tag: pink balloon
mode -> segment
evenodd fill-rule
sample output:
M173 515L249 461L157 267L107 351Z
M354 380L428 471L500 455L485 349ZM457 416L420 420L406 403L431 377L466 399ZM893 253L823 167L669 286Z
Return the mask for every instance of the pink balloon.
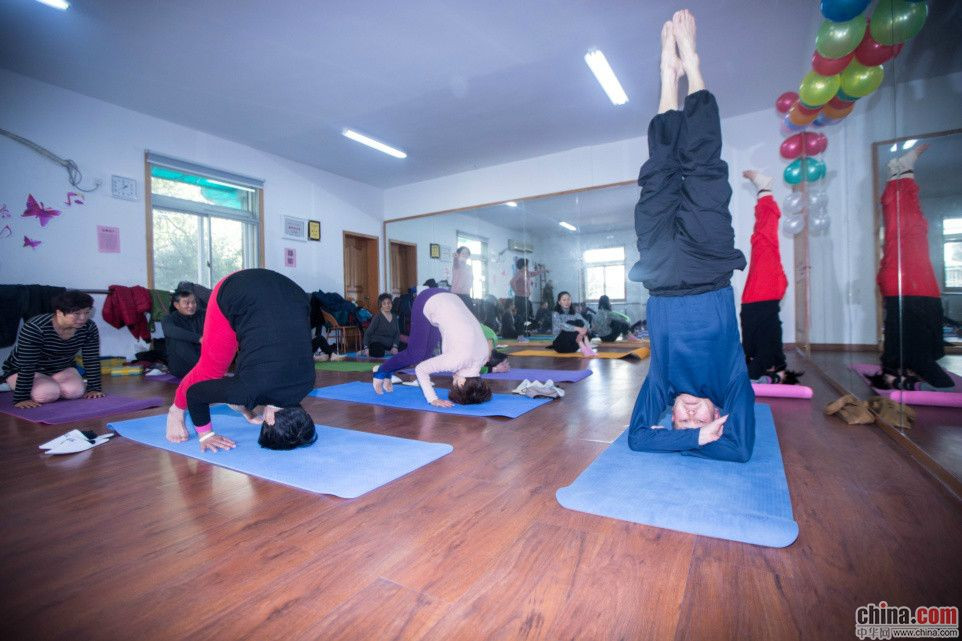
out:
M785 92L778 97L775 103L775 106L778 112L784 114L788 112L794 104L798 101L799 97L797 93L793 92Z
M783 158L791 160L801 155L803 148L803 136L806 134L798 133L787 138L780 144L780 154Z
M832 76L841 73L848 65L855 54L851 53L841 58L827 58L815 51L813 54L811 64L814 71L823 76Z
M821 153L825 151L827 147L828 141L827 137L823 134L815 132L809 132L804 134L803 145L805 156L813 156Z

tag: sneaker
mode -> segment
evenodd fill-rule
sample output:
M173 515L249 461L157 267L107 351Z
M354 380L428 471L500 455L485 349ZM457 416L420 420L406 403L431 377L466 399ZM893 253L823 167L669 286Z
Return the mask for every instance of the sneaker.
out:
M596 336L596 337L591 338L589 342L593 345L597 345L603 342L601 338Z
M338 354L339 353L332 353L330 356L330 360L334 362L343 361L346 359L346 356Z

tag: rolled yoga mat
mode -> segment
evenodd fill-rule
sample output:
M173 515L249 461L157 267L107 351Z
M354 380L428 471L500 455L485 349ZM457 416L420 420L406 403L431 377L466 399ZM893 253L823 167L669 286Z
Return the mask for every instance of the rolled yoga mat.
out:
M481 378L493 380L534 380L545 381L550 379L555 382L579 382L593 373L590 369L565 370L547 369L534 369L516 368L506 372L482 374ZM406 368L397 373L415 375L415 368ZM437 372L433 376L451 376L451 372Z
M772 384L758 383L752 383L752 387L756 396L784 398L807 399L812 398L813 394L812 388L801 385Z
M170 383L179 385L179 384L182 379L169 373L163 373L165 374L153 375L145 375L143 380L150 381L156 381Z
M513 352L508 353L508 356L528 356L551 357L584 358L619 359L634 356L643 359L649 357L650 351L646 345L633 350L623 351L615 351L599 352L592 356L586 356L579 351L571 353L561 353L551 350L530 349Z
M371 383L356 381L338 385L316 388L308 395L312 397L382 406L400 409L416 410L455 415L487 417L492 416L503 416L509 418L516 418L552 400L547 398L532 398L511 394L493 394L491 400L484 403L472 405L455 405L450 408L436 407L427 402L420 388L396 385L391 393L376 394ZM447 399L448 390L439 388L434 389L440 399Z
M118 414L133 412L164 405L166 402L161 397L133 398L109 394L101 398L88 399L60 400L42 405L38 408L23 409L13 406L13 393L0 393L0 412L36 423L53 425L95 419Z
M261 448L257 443L259 429L225 406L211 407L212 423L217 432L234 440L237 445L233 450L203 454L188 418L193 438L183 443L171 443L166 440L166 415L162 415L111 423L109 427L129 439L240 472L320 494L329 494L345 498L355 498L428 464L454 450L450 444L425 442L320 425L316 425L318 439L313 445L286 451L278 451Z
M371 372L376 364L372 362L342 361L325 361L323 362L315 362L315 369L319 371L361 372Z
M950 407L962 407L962 378L953 372L947 371L955 384L952 388L947 388L938 391L932 390L891 390L872 388L878 395L887 397L894 401L911 405L916 405ZM854 364L849 367L865 377L866 383L871 385L866 377L878 373L881 369L880 365L868 364Z
M629 449L627 429L578 476L572 484L557 491L556 496L560 504L569 509L622 520L695 534L772 547L786 547L798 537L798 526L794 519L785 472L771 411L767 405L755 404L756 438L752 458L746 463L717 461L674 453L635 452Z

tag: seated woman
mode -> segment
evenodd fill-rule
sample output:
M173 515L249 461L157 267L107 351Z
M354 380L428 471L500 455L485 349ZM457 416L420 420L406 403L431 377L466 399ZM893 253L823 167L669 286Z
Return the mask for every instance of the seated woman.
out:
M59 399L96 398L102 397L98 328L91 319L93 300L88 294L75 290L68 290L52 298L53 313L35 316L26 321L19 331L14 349L3 364L2 378L12 389L14 406L23 409L32 409ZM82 355L86 383L74 366L75 356L79 351Z
M548 301L542 301L539 305L539 309L537 310L534 322L534 330L538 333L546 333L551 330L552 322L552 312Z
M880 372L869 378L873 386L880 389L915 389L921 380L935 388L952 388L955 382L937 362L945 355L943 330L944 314L940 292L929 254L928 223L921 210L917 184L914 178L914 163L929 146L921 143L902 156L889 161L889 176L882 198L885 233L883 253L877 277L877 282L884 301L883 348Z
M621 337L631 341L639 341L631 332L631 326L624 316L612 310L610 299L607 295L602 295L598 302L598 310L591 322L591 331L603 342L612 342Z
M745 256L734 247L734 232L728 207L731 194L726 163L721 160L721 134L718 110L714 97L705 88L695 47L695 23L692 14L683 9L662 27L661 102L658 115L651 121L648 132L649 158L640 170L641 195L635 209L635 224L640 260L632 267L629 277L644 284L651 294L646 308L651 341L651 367L636 401L629 427L629 448L641 451L672 451L719 460L745 462L751 458L755 442L754 398L739 338L731 280L733 269L745 269ZM689 91L682 110L678 110L678 78L687 74ZM672 420L664 430L662 418L670 408Z
M198 434L202 451L234 448L235 442L212 431L209 405L216 403L229 403L252 423L261 423L260 446L271 449L291 449L313 443L316 438L313 420L299 404L313 387L315 374L311 353L311 336L308 295L295 283L285 276L267 269L245 269L227 276L214 287L207 309L199 362L179 384L167 418L167 440L181 443L189 438L184 419L185 409L189 409L192 421ZM225 376L236 355L236 366L233 378ZM255 418L253 409L264 405L263 418Z
M581 315L576 313L572 307L571 297L568 291L563 291L558 294L556 305L552 317L552 334L554 338L550 348L560 353L571 353L581 350L587 357L596 354L589 344L588 333L588 323Z
M506 300L504 304L505 309L501 319L502 337L506 339L517 339L519 336L515 315L517 310L515 303L510 300Z
M390 376L395 372L413 366L420 386L427 401L436 407L450 407L454 404L476 404L491 400L491 389L480 377L480 370L490 359L490 349L479 322L458 296L440 288L429 288L418 293L413 305L411 331L407 348L382 364L374 374L373 385L377 393L394 391ZM430 374L438 372L452 372L453 384L446 401L438 398L430 381ZM440 341L441 353L435 356L435 351Z
M782 327L780 319L780 302L787 288L787 280L781 263L778 233L779 208L771 192L772 178L753 170L746 170L742 176L752 181L757 191L757 199L755 209L755 224L751 240L750 263L742 298L741 313L742 341L750 379L758 380L765 376L772 383L797 384L801 373L788 370L782 342Z
M379 313L374 316L364 333L363 340L364 347L367 351L369 356L378 358L383 357L386 353L397 354L400 335L398 320L392 313L393 300L390 294L384 293L378 297Z
M191 291L179 289L172 294L172 303L173 311L161 320L166 348L169 372L175 376L182 378L194 367L199 359L205 313L198 311L197 299Z

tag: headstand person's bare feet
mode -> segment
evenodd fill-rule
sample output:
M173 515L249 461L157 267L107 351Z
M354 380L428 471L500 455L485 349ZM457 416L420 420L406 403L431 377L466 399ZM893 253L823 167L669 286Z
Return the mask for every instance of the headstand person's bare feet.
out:
M770 195L772 190L773 178L753 169L749 169L744 171L742 175L753 183L757 191L758 198L764 195Z
M661 93L658 113L664 113L668 111L678 109L678 80L684 73L681 61L678 57L672 21L666 21L663 26L661 33L661 42L662 46L660 67L661 71Z
M688 80L688 91L689 95L706 88L705 83L700 71L700 62L695 45L696 28L694 16L687 9L676 12L673 16L672 21L675 39L677 43L678 54Z

